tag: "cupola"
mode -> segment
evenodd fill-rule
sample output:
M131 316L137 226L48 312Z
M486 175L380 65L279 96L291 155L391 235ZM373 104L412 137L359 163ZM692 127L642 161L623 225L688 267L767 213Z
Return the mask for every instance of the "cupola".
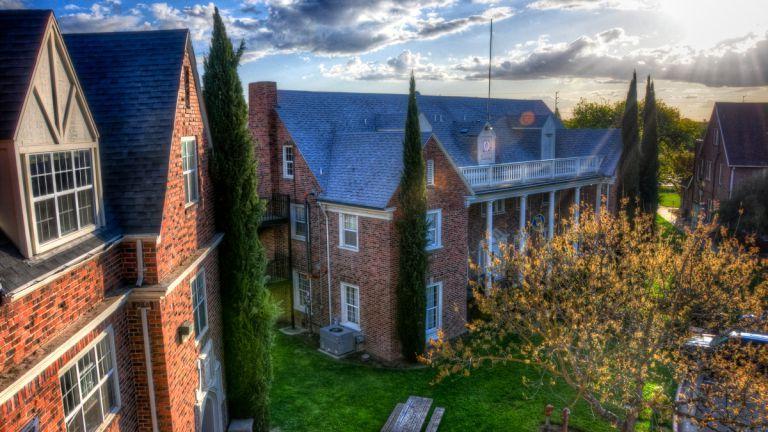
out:
M494 130L489 121L487 122L478 136L477 141L477 161L479 165L495 164L496 146L496 135Z

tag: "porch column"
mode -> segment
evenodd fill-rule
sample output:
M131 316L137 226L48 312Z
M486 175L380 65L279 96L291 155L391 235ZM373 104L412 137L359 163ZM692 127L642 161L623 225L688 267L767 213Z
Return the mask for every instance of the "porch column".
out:
M485 203L486 207L486 247L487 245L486 256L485 270L486 276L486 289L489 290L492 288L492 256L493 234L493 200L492 200Z
M596 216L600 214L602 202L602 184L599 183L595 185L596 189L595 216L596 214Z
M550 240L553 238L554 232L555 207L555 190L549 192L549 197L548 220L548 237Z
M579 222L580 214L580 191L581 187L577 187L575 188L574 199L575 208L574 215L574 222L575 226L578 226Z
M520 249L522 252L525 248L526 240L526 213L527 195L521 195L520 198L520 208L519 223L520 245Z

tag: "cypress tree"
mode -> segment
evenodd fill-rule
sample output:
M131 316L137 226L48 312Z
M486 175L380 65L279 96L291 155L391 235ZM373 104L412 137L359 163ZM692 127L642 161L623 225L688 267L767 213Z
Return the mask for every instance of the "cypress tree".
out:
M634 214L636 202L639 198L640 155L639 142L638 107L637 98L637 81L636 72L633 72L633 77L630 83L621 124L622 144L622 153L618 164L619 171L617 181L618 192L621 198L628 198L627 209L631 218Z
M265 255L259 240L257 229L264 210L264 203L259 199L257 189L258 180L254 146L247 125L247 108L237 70L244 47L243 42L235 52L221 17L216 7L210 51L204 62L204 97L214 149L212 168L216 197L217 228L226 234L219 250L225 364L230 415L235 418L254 418L254 431L269 431L268 396L272 379L271 356L275 307L265 286Z
M418 355L423 353L425 346L426 284L427 257L426 252L426 193L425 162L423 156L415 88L415 80L412 74L410 81L410 89L403 147L403 170L400 183L399 202L401 210L396 226L399 244L399 268L397 288L397 305L396 326L403 354L408 361L415 361Z
M655 99L655 92L654 85L649 75L647 79L645 102L643 112L643 135L641 145L641 158L639 190L643 211L647 213L655 214L658 208L658 175L659 167L658 128L657 107Z

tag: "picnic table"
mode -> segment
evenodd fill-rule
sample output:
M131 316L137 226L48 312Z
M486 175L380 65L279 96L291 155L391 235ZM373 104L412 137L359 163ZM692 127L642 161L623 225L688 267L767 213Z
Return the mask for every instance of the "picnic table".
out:
M423 426L428 416L432 403L432 399L415 396L410 396L405 403L398 403L393 410L384 426L382 427L381 432L421 432ZM441 407L436 407L433 412L430 420L426 427L425 432L436 432L442 419L445 410Z

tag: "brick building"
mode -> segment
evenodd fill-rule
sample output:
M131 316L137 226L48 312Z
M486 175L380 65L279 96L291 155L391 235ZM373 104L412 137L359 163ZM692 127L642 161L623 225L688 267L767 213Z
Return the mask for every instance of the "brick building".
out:
M720 202L731 197L732 193L746 180L758 174L768 174L768 103L733 103L719 102L715 105L703 139L697 143L695 151L694 174L682 190L681 215L694 224L701 215L706 219L716 212Z
M207 164L211 149L189 33L184 30L62 35L51 10L0 11L0 220L0 432L63 431L222 431L226 422L217 251L222 235L214 230L212 188Z
M336 323L361 333L356 347L388 362L401 357L394 324L398 258L395 223L399 216L397 192L402 168L402 144L407 105L406 95L278 91L275 82L256 82L249 85L249 122L259 159L260 194L271 202L261 232L273 275L287 277L294 282L291 306L298 325L318 327ZM427 171L429 263L425 338L433 338L441 328L447 338L462 334L466 320L469 278L478 277L470 272L469 262L488 263L487 252L498 253L502 242L524 248L526 240L519 230L529 223L545 234L556 231L561 216L568 215L572 204L602 206L610 191L621 149L620 133L617 129L595 130L566 129L542 101L428 96L418 95L420 121Z

